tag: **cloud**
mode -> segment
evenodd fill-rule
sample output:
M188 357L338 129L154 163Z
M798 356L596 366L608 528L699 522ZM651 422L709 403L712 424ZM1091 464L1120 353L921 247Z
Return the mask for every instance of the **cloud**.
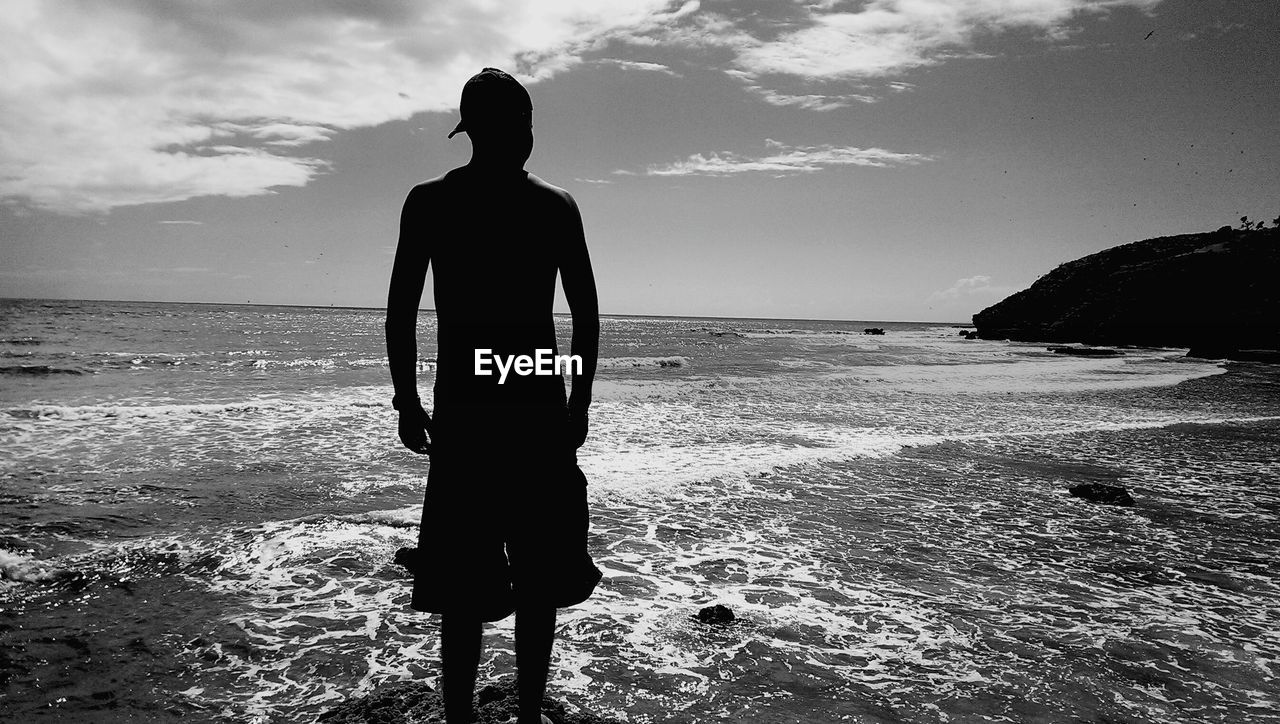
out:
M1037 31L1050 40L1060 40L1068 36L1070 23L1082 15L1102 13L1123 5L1143 9L1154 7L1161 0L871 0L851 10L842 3L830 0L812 5L800 28L769 39L742 45L734 62L739 69L755 76L774 74L813 79L861 79L882 77L941 62L947 59L974 55L973 47L981 36L1017 29Z
M743 82L745 89L773 106L790 106L813 111L829 111L915 89L914 85L893 77L910 71L956 59L993 58L977 48L984 40L1015 29L1035 33L1047 42L1060 43L1071 37L1080 19L1124 6L1148 11L1163 0L866 0L858 4L844 0L820 0L806 3L779 2L728 15L707 9L646 30L619 33L616 37L638 44L720 50L730 53L724 71Z
M723 71L728 75L742 82L746 90L759 97L767 103L776 106L792 106L815 111L828 111L850 106L854 103L874 103L879 99L875 96L864 93L821 94L817 93L783 93L760 85L751 73L733 68Z
M661 73L673 77L683 77L666 65L657 63L640 61L631 61L612 58L603 58L594 62L601 64L612 65L629 70L655 72Z
M461 82L486 64L507 68L531 82L570 68L618 32L654 33L698 10L697 2L678 6L665 0L519 0L479 3L468 0L349 2L287 2L175 0L114 2L11 0L0 17L0 198L18 199L28 206L65 213L99 212L122 206L180 200L203 195L248 196L305 184L330 167L311 150L340 130L377 125L423 112L455 109Z
M787 94L768 89L754 84L749 84L748 90L760 96L768 104L778 106L795 106L806 110L823 111L828 111L850 106L853 102L872 103L878 100L874 96L863 94L843 94L837 95L815 94Z
M267 145L292 147L328 140L334 131L323 126L291 123L270 123L263 126L243 128L243 130L258 139L263 139Z
M879 148L865 148L826 145L793 147L767 138L766 144L774 153L758 157L750 157L728 152L712 153L708 155L696 153L683 160L671 163L648 166L642 174L650 176L726 176L744 173L767 173L777 176L783 176L816 172L832 166L854 166L888 167L898 165L913 165L927 161L931 158L921 154L897 152ZM632 175L627 172L616 172L625 175Z
M975 57L982 37L1016 28L1036 30L1050 40L1066 36L1076 18L1124 6L1149 9L1160 0L898 0L775 2L747 12L729 3L723 13L694 0L388 0L384 2L223 0L120 0L116 2L8 0L0 21L0 198L60 213L102 212L119 206L175 201L204 195L251 196L304 185L332 168L321 156L322 144L340 131L405 119L418 112L454 110L461 81L485 65L504 67L530 83L545 79L622 47L664 49L736 74L766 104L827 112L905 88L893 75L958 57ZM674 74L664 63L605 59L620 68ZM702 160L705 166L735 167L734 158L723 154ZM881 149L854 149L871 161Z
M983 275L976 275L971 277L959 279L950 287L944 290L933 292L928 298L929 302L942 301L953 301L974 296L1002 297L1017 291L1016 287L991 285L991 276Z
M161 220L156 223L163 225L203 225L204 221L194 220Z

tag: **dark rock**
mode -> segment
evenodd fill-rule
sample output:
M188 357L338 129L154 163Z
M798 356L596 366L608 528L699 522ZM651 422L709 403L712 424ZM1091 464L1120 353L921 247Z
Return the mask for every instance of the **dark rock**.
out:
M884 335L885 333L884 328L866 328L862 331L864 335Z
M339 724L364 724L368 722L443 722L443 700L427 683L416 681L401 681L382 685L363 696L350 698L317 717L317 721Z
M1033 285L974 315L973 321L981 338L1036 342L1080 342L1093 345L1130 345L1232 350L1280 350L1280 285L1274 282L1280 274L1280 228L1257 231L1224 231L1156 238L1115 247L1063 264L1037 280Z
M400 565L412 573L416 570L418 549L415 547L401 547L395 552L393 561L396 565Z
M1123 487L1097 483L1087 483L1070 487L1069 491L1072 496L1099 503L1126 506L1134 506L1134 501L1127 491Z
M365 724L376 722L415 724L444 724L443 698L423 681L402 681L381 685L366 695L349 699L320 715L316 720L330 724ZM475 724L506 724L518 713L518 695L515 680L510 678L480 687L474 700ZM621 724L615 720L603 718L586 712L570 712L563 703L544 696L543 713L556 724Z
M1227 360L1235 361L1264 362L1266 363L1280 364L1280 350L1262 349L1239 349L1231 351L1227 356Z
M1047 349L1058 354L1062 354L1074 356L1097 357L1104 357L1119 356L1124 354L1118 350L1110 348L1085 347L1052 346Z
M979 339L979 333L974 330L970 330L962 332L962 336L968 340Z
M736 617L732 610L721 604L715 604L715 605L702 608L698 613L696 618L699 622L710 625L726 625L735 621Z
M1233 361L1258 362L1280 364L1280 350L1260 349L1237 349L1226 347L1207 345L1199 345L1189 349L1186 356L1190 358L1211 359L1223 359Z

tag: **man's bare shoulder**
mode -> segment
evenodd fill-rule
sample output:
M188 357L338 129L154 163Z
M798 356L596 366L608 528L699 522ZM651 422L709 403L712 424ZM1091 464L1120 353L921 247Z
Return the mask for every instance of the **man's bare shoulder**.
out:
M453 182L460 170L456 168L445 173L423 181L415 185L409 192L409 198L425 199L443 192Z
M549 183L532 173L527 173L527 182L534 188L536 193L540 194L544 194L550 199L555 199L569 206L575 205L573 198L567 190Z

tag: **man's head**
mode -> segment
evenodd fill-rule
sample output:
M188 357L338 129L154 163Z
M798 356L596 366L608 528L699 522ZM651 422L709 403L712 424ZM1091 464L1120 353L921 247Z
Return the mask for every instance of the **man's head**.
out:
M460 132L466 132L477 151L486 155L497 155L524 164L532 150L532 103L529 93L514 77L498 69L486 67L467 81L461 95L460 108L461 120L450 134L450 138Z

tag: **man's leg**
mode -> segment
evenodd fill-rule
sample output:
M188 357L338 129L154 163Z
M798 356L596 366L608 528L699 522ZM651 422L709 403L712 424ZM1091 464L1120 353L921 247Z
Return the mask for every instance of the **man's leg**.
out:
M541 704L545 691L555 630L556 612L555 607L525 607L517 609L515 627L519 701L519 724L541 724Z
M482 624L480 620L456 613L442 615L441 634L442 682L446 724L471 724L473 717L472 702L481 648Z

